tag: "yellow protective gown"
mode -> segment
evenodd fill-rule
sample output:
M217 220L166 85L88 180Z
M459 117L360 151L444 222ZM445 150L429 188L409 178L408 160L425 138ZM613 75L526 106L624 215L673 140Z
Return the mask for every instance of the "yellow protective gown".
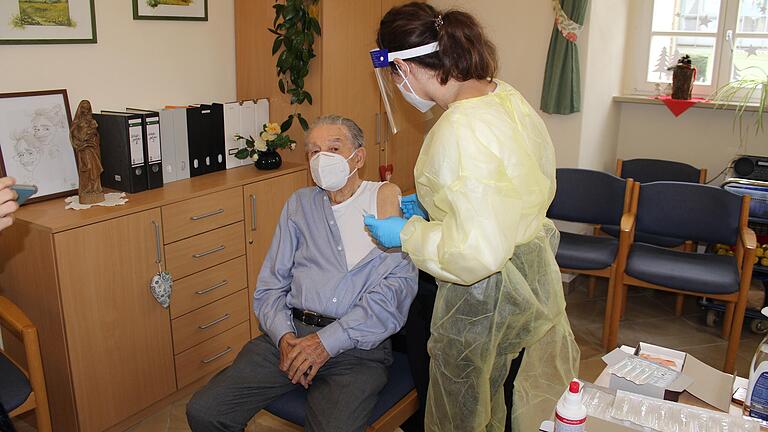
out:
M559 241L559 233L545 215L555 193L555 164L553 148L545 126L539 116L516 90L504 82L496 81L498 86L491 95L454 102L427 135L415 168L417 195L430 216L430 222L418 217L411 218L401 233L402 246L418 267L438 278L438 288L428 348L431 357L429 389L425 422L428 430L444 432L503 431L506 411L503 393L503 385L513 359L525 348L523 362L515 383L513 430L535 431L541 421L550 417L557 399L577 375L579 354L565 311L565 303L560 274L554 255Z

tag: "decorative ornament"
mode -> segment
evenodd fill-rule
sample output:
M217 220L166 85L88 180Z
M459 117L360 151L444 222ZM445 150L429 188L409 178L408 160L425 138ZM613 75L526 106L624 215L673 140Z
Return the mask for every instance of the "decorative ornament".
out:
M167 309L170 304L173 281L170 273L161 270L156 274L153 277L150 283L150 290L152 294L161 306Z
M668 68L673 71L672 93L671 98L677 100L687 100L691 99L693 84L696 78L696 68L692 66L692 62L690 56L686 54L678 60L677 65Z
M562 8L559 0L552 0L553 8L555 12L555 23L563 37L572 42L576 42L583 28L583 26L571 20L565 13Z
M747 53L747 58L751 56L757 56L758 54L759 47L757 47L750 45L749 47L745 47L741 49Z

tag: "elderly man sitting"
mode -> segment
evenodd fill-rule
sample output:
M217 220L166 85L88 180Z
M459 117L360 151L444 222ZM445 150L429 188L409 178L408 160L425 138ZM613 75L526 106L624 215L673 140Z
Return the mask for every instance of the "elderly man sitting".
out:
M385 251L376 246L363 225L364 213L383 218L399 214L399 189L395 184L364 181L357 175L366 157L361 129L351 120L336 116L319 118L305 137L312 176L318 187L304 188L293 194L284 206L270 249L260 272L254 297L254 311L265 333L244 346L232 365L217 375L191 399L187 407L188 422L194 432L241 431L257 412L282 395L301 385L307 389L306 430L332 432L363 431L387 377L387 369L392 361L391 344L388 338L403 326L417 289L417 270L408 257L398 250Z

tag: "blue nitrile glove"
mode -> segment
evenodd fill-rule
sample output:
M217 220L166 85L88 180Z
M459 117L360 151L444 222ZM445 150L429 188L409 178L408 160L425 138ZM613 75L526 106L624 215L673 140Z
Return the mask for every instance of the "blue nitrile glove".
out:
M395 216L384 219L377 219L372 215L366 215L364 218L364 222L374 239L386 248L395 248L401 246L400 233L408 220L404 218Z
M420 203L415 193L410 195L402 196L400 203L400 207L402 211L405 218L409 219L414 216L419 216L428 221L428 216L426 211Z

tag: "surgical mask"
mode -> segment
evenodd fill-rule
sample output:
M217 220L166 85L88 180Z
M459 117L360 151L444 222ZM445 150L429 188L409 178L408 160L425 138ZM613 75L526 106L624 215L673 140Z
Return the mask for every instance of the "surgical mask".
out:
M357 171L357 168L350 173L348 162L356 153L357 149L346 159L339 154L328 152L321 152L314 156L310 161L310 167L312 178L319 187L325 190L333 192L340 190L345 185L348 178Z
M435 106L436 102L423 99L417 95L410 84L407 79L402 72L398 66L397 68L398 72L403 79L402 83L398 85L399 89L406 101L420 111L420 112L425 113ZM404 89L402 85L408 85L409 91Z

